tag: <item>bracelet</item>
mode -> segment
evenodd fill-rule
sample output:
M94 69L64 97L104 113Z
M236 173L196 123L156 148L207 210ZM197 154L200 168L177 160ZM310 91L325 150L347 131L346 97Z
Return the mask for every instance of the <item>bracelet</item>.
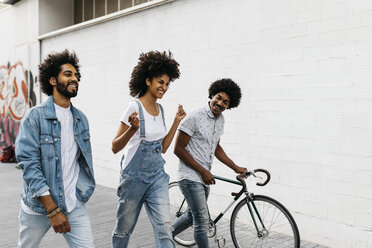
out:
M51 213L57 209L58 207L59 206L56 207L52 210L48 212L47 211L47 215Z
M47 214L47 216L49 219L61 212L61 209L58 207L52 211L51 212Z

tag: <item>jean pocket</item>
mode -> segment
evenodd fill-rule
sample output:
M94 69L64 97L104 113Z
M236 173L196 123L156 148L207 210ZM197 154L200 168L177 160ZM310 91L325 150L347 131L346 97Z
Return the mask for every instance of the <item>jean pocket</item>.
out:
M144 172L152 172L158 170L161 166L165 164L165 160L162 158L161 153L161 146L157 147L154 147L149 149L145 148L142 151L142 157L141 162L139 166L140 170Z
M144 172L149 172L151 171L153 166L154 158L155 151L152 149L143 149L142 152L142 158L139 165L139 169Z
M120 180L120 183L117 189L117 193L118 197L120 197L122 192L129 183L131 179L128 177L122 176Z

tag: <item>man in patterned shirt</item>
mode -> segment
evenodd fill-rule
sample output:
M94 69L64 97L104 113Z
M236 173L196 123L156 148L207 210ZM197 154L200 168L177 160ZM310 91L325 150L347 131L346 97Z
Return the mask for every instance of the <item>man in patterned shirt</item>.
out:
M208 228L209 218L208 213L207 200L209 193L209 185L215 184L215 180L213 176L210 172L214 156L237 173L244 173L247 169L236 165L225 153L220 144L220 138L223 133L224 125L224 119L222 112L226 109L236 108L239 105L241 97L241 92L240 88L235 82L230 79L221 79L212 83L209 89L209 97L211 100L207 105L192 112L185 119L180 126L174 152L180 158L179 167L179 186L188 204L189 208L187 212L179 218L173 225L173 236L175 236L190 226L194 225L194 237L198 247L204 248L208 247Z

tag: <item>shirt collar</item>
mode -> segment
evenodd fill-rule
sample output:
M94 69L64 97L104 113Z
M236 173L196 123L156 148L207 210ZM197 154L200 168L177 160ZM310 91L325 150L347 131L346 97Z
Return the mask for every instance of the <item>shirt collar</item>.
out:
M210 102L208 102L208 103L205 107L206 113L207 111L208 117L209 117L213 119L219 119L219 118L222 114L222 113L218 116L216 117L213 113L210 108Z

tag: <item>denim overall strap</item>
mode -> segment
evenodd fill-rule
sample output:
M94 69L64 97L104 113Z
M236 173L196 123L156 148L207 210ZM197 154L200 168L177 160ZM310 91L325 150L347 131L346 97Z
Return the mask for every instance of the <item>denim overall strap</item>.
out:
M164 112L163 108L161 104L157 103L161 111L162 118L165 130L166 130L166 126L165 121Z
M142 107L140 102L137 98L135 101L137 104L139 108L139 112L140 128L140 138L144 138L146 137L145 132L145 121Z

